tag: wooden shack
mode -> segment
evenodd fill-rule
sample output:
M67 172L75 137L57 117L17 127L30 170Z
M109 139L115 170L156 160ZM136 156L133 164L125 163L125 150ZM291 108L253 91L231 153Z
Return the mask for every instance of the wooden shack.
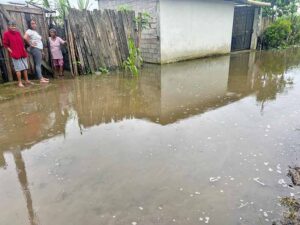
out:
M35 18L37 22L37 30L42 37L45 42L45 45L48 38L48 26L45 15L45 10L35 7L20 6L10 5L6 5L0 4L0 75L4 81L11 81L14 79L15 73L10 59L7 50L3 49L2 40L3 34L7 29L7 22L10 20L15 20L17 24L18 29L23 36L28 27L27 23L31 18ZM43 63L44 68L50 69L50 62L48 50L46 47L45 52L45 57ZM31 57L29 57L29 75L34 74L34 65L33 61Z

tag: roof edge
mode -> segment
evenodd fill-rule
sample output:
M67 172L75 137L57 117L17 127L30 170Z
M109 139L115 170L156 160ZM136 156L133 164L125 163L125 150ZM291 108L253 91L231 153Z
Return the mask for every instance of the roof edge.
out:
M236 2L249 4L252 5L263 7L270 7L272 6L271 3L267 2L263 2L258 0L237 0Z

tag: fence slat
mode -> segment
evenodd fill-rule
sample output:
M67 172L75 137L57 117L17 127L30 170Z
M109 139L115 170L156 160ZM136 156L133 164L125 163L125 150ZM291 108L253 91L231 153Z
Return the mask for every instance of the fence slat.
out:
M112 69L114 69L122 66L124 60L126 60L129 55L128 44L128 39L132 37L137 44L138 36L136 32L135 13L133 12L120 12L107 9L103 11L98 10L90 11L81 11L71 8L68 17L69 35L68 39L70 44L68 48L73 62L76 59L80 64L79 70L84 74L88 72L95 72L101 67L106 67ZM75 74L75 63L73 69Z

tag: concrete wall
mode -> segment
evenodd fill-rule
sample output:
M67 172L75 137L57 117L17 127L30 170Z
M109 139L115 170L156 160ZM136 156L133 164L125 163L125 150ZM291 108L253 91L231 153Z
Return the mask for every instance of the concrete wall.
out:
M231 49L231 45L234 10L234 3L215 0L160 0L160 24L161 46L161 62L165 63L183 60L187 59L196 58L212 55L229 53Z
M160 44L159 13L159 0L146 0L148 1L142 0L98 0L99 9L117 9L121 5L127 5L137 12L148 12L152 16L151 23L151 28L143 31L142 33L141 48L142 56L145 62L156 63L160 63Z

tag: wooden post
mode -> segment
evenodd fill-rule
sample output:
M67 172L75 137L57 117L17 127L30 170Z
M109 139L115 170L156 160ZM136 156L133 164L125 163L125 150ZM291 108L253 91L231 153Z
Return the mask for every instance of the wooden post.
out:
M70 67L72 67L72 69L74 76L78 76L77 60L76 59L75 50L74 41L70 25L70 20L67 20L66 33L68 37L68 45L69 55L71 56L70 65L71 63Z
M137 37L138 40L137 41L137 48L140 48L141 41L142 35L142 13L139 12L138 15L138 22Z
M67 24L68 22L65 18L64 20L64 24L65 36L67 37L65 37L67 41L67 44L68 58L70 66L70 71L73 78L74 76L73 67L72 63L73 63L71 56L70 46L69 37L68 31L67 29L68 25Z

